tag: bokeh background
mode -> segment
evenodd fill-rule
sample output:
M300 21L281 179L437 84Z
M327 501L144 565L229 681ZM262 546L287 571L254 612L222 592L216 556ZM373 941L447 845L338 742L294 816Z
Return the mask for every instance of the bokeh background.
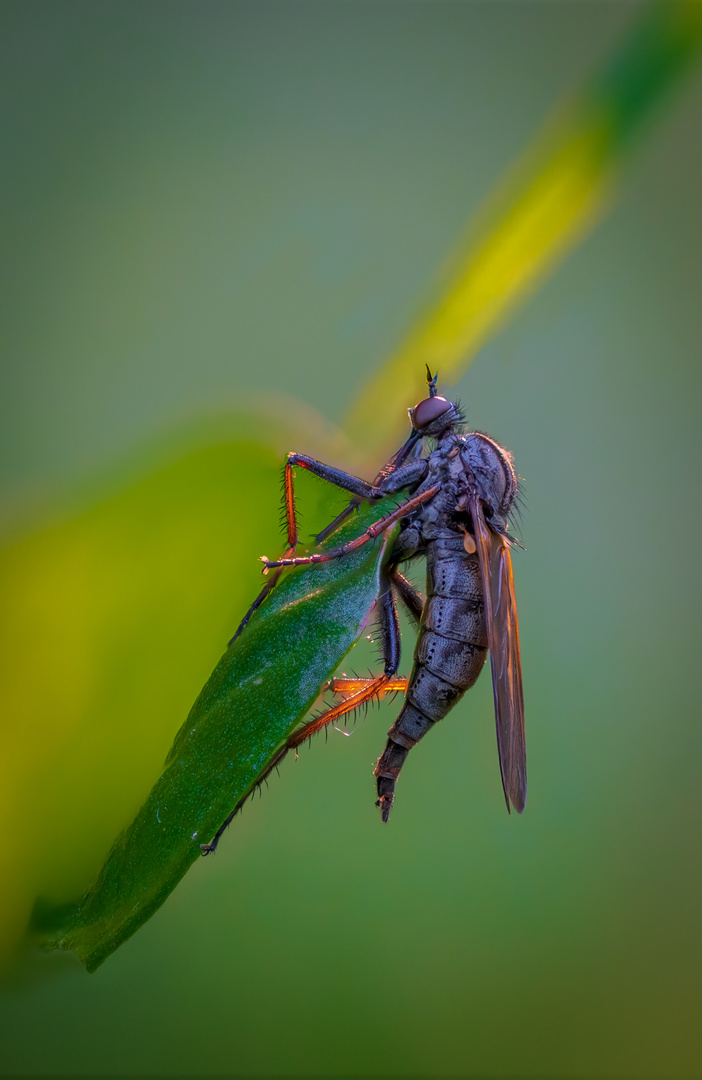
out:
M161 911L91 977L70 955L41 955L23 935L35 897L72 900L93 881L112 839L142 802L184 717L259 584L255 556L277 549L279 461L294 446L373 473L375 448L349 445L339 427L349 406L441 286L443 267L464 227L547 121L626 41L643 7L625 3L108 3L2 3L4 342L2 368L3 781L1 1071L11 1074L258 1075L695 1076L702 1070L700 947L699 469L702 209L702 75L692 67L648 119L597 225L495 334L455 386L471 424L508 445L526 482L525 553L515 556L528 720L530 793L524 817L507 817L500 788L488 677L409 758L389 827L378 824L371 773L394 713L386 704L352 729L317 741L236 821L215 858L197 863ZM305 524L318 525L320 494L312 481L303 488Z

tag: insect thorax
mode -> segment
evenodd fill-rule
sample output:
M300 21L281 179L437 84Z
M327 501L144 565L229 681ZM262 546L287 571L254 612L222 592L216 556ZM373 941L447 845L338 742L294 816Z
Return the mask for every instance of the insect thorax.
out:
M507 527L507 519L517 494L517 480L510 453L489 437L481 433L471 432L464 434L448 433L429 455L427 475L423 486L440 485L440 491L431 501L420 508L415 519L424 539L431 539L445 530L458 531L466 527L469 492L475 487L493 526L500 532Z

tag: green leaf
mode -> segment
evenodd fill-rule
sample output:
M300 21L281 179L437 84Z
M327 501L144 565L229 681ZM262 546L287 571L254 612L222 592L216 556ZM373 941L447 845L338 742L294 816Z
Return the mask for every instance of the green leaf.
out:
M361 634L372 613L378 589L378 572L386 544L375 540L339 561L287 571L245 630L222 657L176 737L163 772L134 821L116 840L96 882L49 941L51 947L74 950L92 972L157 910L200 854L200 843L209 841L238 800L251 789L271 758L310 709L322 686ZM328 542L328 547L358 534L390 509L387 499L361 511Z

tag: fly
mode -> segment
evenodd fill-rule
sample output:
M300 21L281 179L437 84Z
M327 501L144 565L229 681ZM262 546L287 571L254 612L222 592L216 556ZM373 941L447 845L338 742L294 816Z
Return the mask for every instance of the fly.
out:
M382 674L370 679L333 678L327 687L341 698L337 704L290 734L258 779L260 785L286 754L319 730L367 702L391 692L404 692L405 700L374 771L382 820L388 822L400 772L410 750L442 719L476 681L490 653L500 769L506 805L522 813L526 799L526 750L519 636L508 526L519 489L510 453L484 434L465 431L461 408L436 392L437 377L427 369L428 396L409 412L412 430L408 440L371 483L298 453L289 453L284 472L284 499L288 546L280 560L262 559L268 582L245 616L231 643L241 634L254 611L263 603L285 568L340 559L399 523L400 530L381 569L377 609L384 666ZM297 466L354 495L352 502L316 539L326 539L360 502L405 493L400 505L356 538L333 550L297 558L298 539L293 472ZM413 666L409 679L396 676L400 662L399 601L419 626ZM423 555L427 571L426 603L400 571L400 565ZM214 850L222 833L251 792L242 797L209 844L200 845L204 854Z

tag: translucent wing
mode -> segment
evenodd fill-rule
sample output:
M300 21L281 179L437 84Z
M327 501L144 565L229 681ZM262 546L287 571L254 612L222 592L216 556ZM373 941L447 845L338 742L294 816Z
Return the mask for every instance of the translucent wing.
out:
M523 695L518 623L510 550L504 538L490 529L486 523L479 498L475 495L471 499L471 513L484 592L496 719L497 739L503 787L508 810L511 803L520 814L523 810L526 800L526 750Z

